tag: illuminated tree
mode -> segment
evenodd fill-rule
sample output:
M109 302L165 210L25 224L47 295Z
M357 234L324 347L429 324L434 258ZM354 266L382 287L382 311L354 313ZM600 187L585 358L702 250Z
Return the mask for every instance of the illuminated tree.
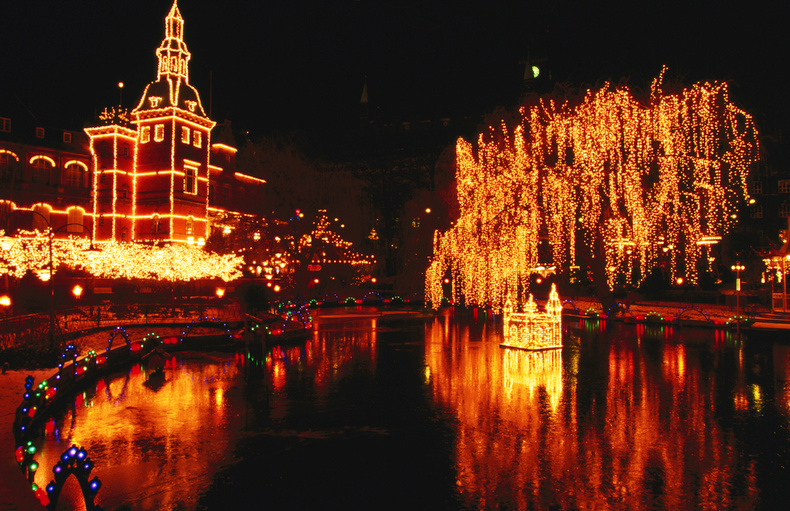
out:
M582 260L590 262L599 295L609 295L617 278L634 285L661 261L670 274L696 283L700 268L708 263L708 248L727 233L736 220L739 203L749 198L745 183L751 167L758 159L757 131L751 116L730 102L726 83L703 83L671 93L664 89L663 72L651 85L650 97L640 102L629 88L605 85L597 91L589 90L580 101L542 99L537 105L520 108L521 122L513 129L504 123L479 135L476 146L460 138L457 143L457 194L460 216L455 225L444 233L435 232L433 258L426 274L426 293L437 307L442 297L442 282L449 271L453 297L501 307L509 295L524 302L529 290L529 277L541 263L555 264L563 274Z

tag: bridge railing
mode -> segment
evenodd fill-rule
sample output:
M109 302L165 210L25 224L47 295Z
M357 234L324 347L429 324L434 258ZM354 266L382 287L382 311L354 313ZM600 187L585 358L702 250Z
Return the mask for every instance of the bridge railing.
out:
M54 338L57 344L86 332L108 326L150 325L188 323L195 319L206 316L220 318L226 322L235 322L244 321L245 317L240 304L228 301L206 303L184 302L125 304L105 304L65 308L56 310ZM49 341L50 313L40 313L27 315L0 318L0 350L22 346L44 345Z

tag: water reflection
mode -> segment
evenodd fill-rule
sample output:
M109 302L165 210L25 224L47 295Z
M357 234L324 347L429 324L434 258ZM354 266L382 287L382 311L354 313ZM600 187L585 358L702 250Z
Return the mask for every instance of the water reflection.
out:
M458 487L470 507L527 509L557 506L562 509L620 508L631 509L753 508L770 501L771 496L760 495L758 456L748 454L753 447L731 427L733 412L760 420L768 401L763 383L750 377L756 372L744 367L744 346L727 333L705 332L683 336L664 328L583 324L565 331L566 347L563 351L531 353L499 349L496 335L487 335L482 327L476 336L472 327L459 325L440 317L426 328L426 362L430 372L434 399L457 414L456 470ZM786 419L778 432L785 447L788 441ZM780 385L780 402L786 399L787 385ZM781 366L787 368L787 355L783 349ZM756 364L761 363L762 353L752 357Z
M784 505L790 495L787 479L790 451L790 346L771 338L739 339L729 332L583 321L563 324L564 349L532 352L501 348L501 324L481 314L476 319L444 314L425 320L337 314L317 317L314 337L291 346L270 347L260 357L218 356L170 361L162 384L149 382L145 367L135 366L128 374L102 382L79 397L73 408L46 428L48 440L40 451L39 485L48 481L57 456L73 442L86 447L104 484L98 502L108 510L123 502L134 509L204 508L493 509L772 509ZM234 461L212 477L220 464L227 463L236 448ZM241 428L246 431L242 445L237 443Z
M40 464L35 483L44 487L52 478L52 469L61 453L74 443L85 448L95 465L92 475L98 476L103 484L96 501L107 510L122 504L136 510L183 508L194 508L199 494L210 481L215 470L230 458L238 431L244 424L244 417L239 417L243 395L240 390L239 356L219 354L206 354L170 360L166 365L163 378L149 375L144 367L137 363L128 373L98 381L94 387L77 395L72 407L59 419L50 421L45 427L45 439L36 458ZM65 486L58 505L60 509L79 509L81 505L78 486L70 483Z

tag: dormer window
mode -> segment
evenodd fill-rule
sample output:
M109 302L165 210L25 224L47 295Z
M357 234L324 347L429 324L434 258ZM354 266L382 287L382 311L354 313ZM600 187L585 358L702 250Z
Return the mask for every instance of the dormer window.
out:
M194 112L196 107L197 103L196 101L189 100L185 101L185 103L190 112Z
M69 144L72 142L72 138L71 133L65 132L63 134L63 142L67 144Z
M39 138L43 139L45 136L45 131L43 127L36 127L36 129L35 133L37 138Z
M151 108L157 108L160 103L162 99L161 97L152 96L150 97L149 98L149 102L151 106Z

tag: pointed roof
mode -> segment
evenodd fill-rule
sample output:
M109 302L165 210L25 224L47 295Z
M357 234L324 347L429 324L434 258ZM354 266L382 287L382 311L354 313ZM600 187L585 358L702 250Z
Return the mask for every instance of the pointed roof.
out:
M184 22L177 4L175 0L165 19L165 30L164 39L155 53L158 59L157 78L147 86L138 105L132 112L133 119L138 119L143 111L158 110L174 107L210 122L204 110L197 90L189 84L189 62L191 55L184 40Z

